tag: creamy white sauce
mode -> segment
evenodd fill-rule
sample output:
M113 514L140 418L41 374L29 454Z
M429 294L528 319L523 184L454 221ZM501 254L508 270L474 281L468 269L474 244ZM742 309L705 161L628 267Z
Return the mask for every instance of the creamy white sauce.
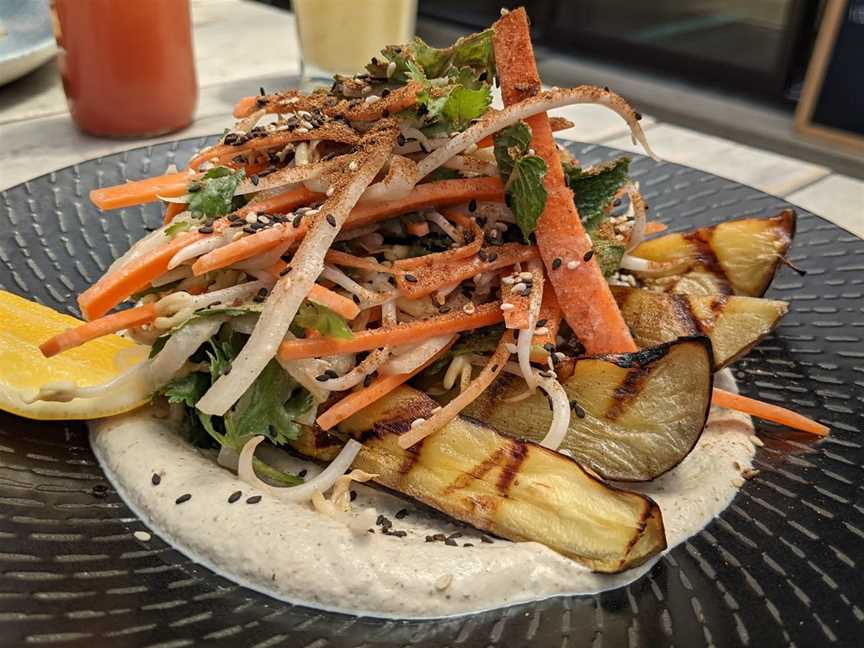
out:
M371 506L392 520L393 528L407 531L406 538L367 533L355 534L342 524L315 512L310 505L281 501L264 494L259 504L246 504L246 497L259 494L215 463L215 455L194 450L165 423L145 411L91 424L91 444L106 474L130 507L162 538L195 561L240 584L282 600L334 611L387 617L424 618L464 614L560 595L593 593L626 585L649 571L654 562L618 575L596 574L538 543L482 542L478 532L446 520L393 495L354 483L356 511ZM749 439L753 430L748 417L723 410L713 411L698 445L678 467L649 484L626 486L651 496L661 507L670 549L695 534L730 504L741 482L740 473L750 467L755 448ZM426 535L461 532L456 547L426 540ZM286 468L307 468L312 476L321 468L278 453ZM228 496L236 490L244 491L241 500L229 505ZM192 499L179 505L174 500L188 492ZM158 487L150 483L154 472L162 477ZM401 520L394 516L403 508L410 512ZM725 384L732 381L728 374L719 376Z

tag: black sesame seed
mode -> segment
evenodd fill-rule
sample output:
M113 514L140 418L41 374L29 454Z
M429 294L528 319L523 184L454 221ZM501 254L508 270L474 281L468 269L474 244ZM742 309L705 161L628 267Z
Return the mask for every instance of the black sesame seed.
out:
M281 275L279 276L284 276L291 272L291 268L292 270L291 266L286 266L279 274Z
M643 117L641 113L637 112L634 113L635 118L637 121L642 119Z
M363 383L364 387L368 387L372 382L374 378L372 374L369 374L364 377Z
M236 214L232 213L227 216L228 220L231 222L236 222L242 220L240 216Z
M257 228L252 225L248 224L243 227L243 231L246 233L250 234L254 234L257 230Z
M440 306L438 310L440 314L445 314L451 312L452 308L450 306L444 305Z
M237 220L239 221L231 222L229 226L229 227L234 228L244 227L245 226L245 222L241 220Z
M184 503L190 500L192 496L191 495L190 493L186 493L176 498L175 503L175 504L179 505Z
M469 203L468 208L469 212L475 212L477 208L477 201L473 198Z
M254 186L258 186L259 182L259 176L254 174L249 177L249 178L252 183Z
M308 470L305 468L298 472L298 477L303 478L308 474Z
M450 546L458 546L457 542L451 538L446 538L444 541L445 545Z
M560 268L562 264L562 259L559 257L555 257L557 258L553 259L552 266L553 270L556 270Z
M622 203L621 199L620 198L616 198L613 202L613 207L619 207Z
M478 80L482 82L486 81L486 80L488 77L488 72L484 71L478 76Z
M499 367L499 365L498 364L494 364L491 368L491 370L493 373L497 371Z
M292 224L294 228L299 228L302 222L303 216L299 214L294 217Z
M407 531L401 530L396 530L398 531L393 531L386 534L389 535L402 538L407 536Z
M494 543L492 539L485 535L481 535L480 538L481 542L489 544L490 544Z
M553 353L555 349L555 345L550 342L548 342L543 345L543 347L549 354Z
M381 97L387 97L390 93L391 92L390 89L384 88L381 93Z
M199 228L197 232L204 234L209 234L213 233L214 230L212 226L208 225Z
M232 504L236 502L240 499L242 495L242 491L238 490L230 494L227 500L229 504Z
M404 508L402 508L395 514L395 518L400 520L405 518L409 513L408 509Z
M246 499L246 503L249 504L255 504L259 503L262 499L262 496L258 495L254 495Z
M336 227L336 220L334 215L329 213L326 217L327 222L333 227Z
M328 370L325 370L324 374L328 376L328 378L333 379L340 377L339 376L337 372L331 369L326 369Z
M586 262L590 261L593 258L594 254L594 250L592 249L588 251L587 251L583 257L583 261Z
M584 409L580 405L574 401L570 401L570 407L576 416L581 419L586 417L586 413Z
M354 294L352 296L352 301L353 299L354 303L359 305L361 302L360 298L358 295Z
M397 144L400 146L404 146L406 142L406 137L405 139L404 135L401 134L397 136Z
M547 322L547 319L541 319L536 322L536 326L538 327L542 327L546 326Z
M356 500L357 496L357 492L353 490L351 490L349 495L350 499L352 502Z
M261 96L266 96L266 95L265 91L263 87L259 87L259 92Z
M408 273L407 272L404 276L405 281L409 282L410 283L417 283L418 281L417 277L415 275Z
M395 277L391 275L389 275L387 279L388 283L389 283L394 286L397 284Z
M463 543L462 547L472 547L475 546L471 543Z
M315 377L316 381L320 382L324 382L330 379L326 374L320 374Z

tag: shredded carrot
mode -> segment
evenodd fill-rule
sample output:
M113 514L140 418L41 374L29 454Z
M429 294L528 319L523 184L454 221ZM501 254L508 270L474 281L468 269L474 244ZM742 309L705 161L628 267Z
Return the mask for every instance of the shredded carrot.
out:
M412 426L409 430L400 435L398 439L398 444L401 448L406 449L414 445L444 426L457 416L460 412L478 398L482 393L495 379L504 367L510 355L508 345L515 342L515 332L507 330L502 336L495 351L491 356L479 375L458 395L440 409L428 419Z
M238 119L250 116L258 107L258 101L261 96L255 95L257 96L247 96L240 99L235 105L233 112L233 116Z
M418 343L429 338L470 330L495 324L503 319L499 301L476 306L474 313L468 314L461 310L434 317L430 319L399 323L395 325L355 332L352 339L323 338L314 340L304 339L288 340L282 343L279 352L279 357L284 360L291 360L316 357L324 357L344 353L353 353L372 350L384 346L396 346L407 343Z
M419 185L404 199L358 206L353 209L344 227L348 229L374 223L392 216L438 205L450 205L466 202L472 199L489 200L497 198L502 200L500 179L495 178L447 180ZM278 225L252 234L215 250L201 257L191 268L196 275L216 270L265 252L285 241L293 240L305 234L307 227L305 220L298 228L288 225ZM236 213L242 214L244 210L271 213L276 212L271 202L274 198L248 205ZM293 192L307 192L303 195L320 196L299 188ZM294 201L305 199L295 193Z
M132 206L157 201L159 196L172 197L182 196L187 193L187 186L190 181L198 177L197 175L191 175L186 172L178 172L155 177L92 190L89 195L91 200L101 211Z
M562 315L554 291L551 286L545 285L538 320L538 329L547 328L546 334L535 334L532 341L531 361L542 363L547 361L550 352L544 347L548 344L556 345L558 332L560 328Z
M165 212L163 219L163 223L166 224L170 223L177 215L181 213L187 209L187 205L184 203L168 203Z
M156 309L155 304L147 304L100 318L66 330L43 343L39 348L44 356L49 358L60 353L106 335L152 322L156 316Z
M155 279L167 271L169 262L182 248L206 236L197 232L188 232L181 234L165 245L145 255L106 275L79 295L78 302L85 319L92 320L103 315L134 293L146 287Z
M327 253L325 257L326 262L334 265L390 274L399 274L399 271L391 267L378 262L373 259L364 258L353 255L334 249L330 249Z
M528 327L531 302L531 297L535 291L543 291L544 277L542 271L534 273L528 272L531 276L530 283L526 284L525 280L513 277L512 273L506 273L502 276L501 287L501 298L502 304L510 304L514 307L504 311L504 317L505 327L509 329L523 329ZM520 286L532 285L532 288L527 292L521 289L518 293L513 289ZM506 279L509 275L510 279Z
M322 430L328 430L357 412L367 407L394 390L408 380L419 373L445 354L454 343L452 342L442 349L425 363L408 373L379 376L367 387L363 387L349 394L333 405L315 419L317 424Z
M484 272L500 270L518 263L540 258L537 248L516 243L507 243L499 246L490 247L482 259L479 254L467 259L463 259L427 267L419 267L396 278L397 286L402 294L409 299L417 299L428 295L445 286L460 282Z
M484 232L475 221L454 210L448 210L443 213L447 219L459 225L470 239L469 243L458 248L395 261L393 265L401 270L409 270L424 267L430 267L475 256L482 247L484 240Z
M562 168L548 118L544 112L526 119L532 130L532 147L546 163L547 171L544 182L548 197L535 233L541 255L565 318L589 353L631 352L637 349L597 262L588 254L593 245L581 222L573 200L572 192L566 187ZM522 7L504 15L494 25L493 46L505 105L510 105L536 93L541 89L530 38L527 15Z
M756 417L819 436L827 436L830 432L830 428L793 411L787 409L723 390L714 387L712 395L712 404L731 409Z
M666 225L658 221L648 221L645 225L645 235L651 235L663 232L669 228Z
M314 284L306 297L311 301L328 308L347 320L353 320L359 313L359 306L350 299L318 284Z
M407 233L413 236L420 237L425 236L429 234L430 230L428 222L424 220L424 221L411 222L406 225L406 229Z

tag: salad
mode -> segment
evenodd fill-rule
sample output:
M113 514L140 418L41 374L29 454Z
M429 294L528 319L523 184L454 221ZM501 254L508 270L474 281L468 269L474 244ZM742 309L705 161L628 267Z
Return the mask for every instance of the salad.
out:
M699 441L711 403L824 436L828 429L793 412L713 387L713 374L744 354L774 327L788 305L761 297L792 244L794 213L737 220L685 233L650 238L667 227L651 217L625 156L585 167L553 138L571 124L546 112L567 105L593 102L616 112L651 157L638 112L607 87L541 88L523 9L505 13L493 27L438 50L420 41L386 48L359 73L310 94L289 90L246 97L234 109L235 122L215 144L198 152L184 169L91 192L91 200L103 211L161 200L165 224L134 244L77 300L86 322L46 340L40 349L49 358L118 331L149 348L149 357L105 384L83 387L66 382L43 385L35 399L110 401L115 408L149 401L166 410L194 445L219 448L219 460L253 485L359 527L348 496L349 482L372 480L488 532L512 540L535 540L597 571L617 572L639 564L666 548L661 509L648 497L608 483L651 481L678 465ZM256 446L264 442L329 464L322 473L308 481L255 457ZM492 107L497 86L504 106Z

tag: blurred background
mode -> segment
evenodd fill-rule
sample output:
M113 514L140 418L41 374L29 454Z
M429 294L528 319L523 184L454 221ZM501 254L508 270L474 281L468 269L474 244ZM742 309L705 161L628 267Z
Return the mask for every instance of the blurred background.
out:
M184 30L190 46L182 48L192 69L181 79L176 59L164 69L188 101L184 114L127 132L138 140L88 136L72 125L60 73L70 76L63 49L56 59L48 2L69 7L69 16L82 17L83 7L114 3L124 11L102 12L116 20L131 6L120 0L0 0L0 125L6 146L0 153L0 189L74 162L149 142L222 132L234 103L242 96L298 85L304 57L307 74L357 69L376 38L380 46L415 33L434 46L447 46L458 37L489 26L505 7L525 6L530 14L540 74L546 85L571 86L583 83L610 86L646 116L643 124L655 149L667 160L693 166L782 196L820 213L845 218L864 228L864 0L522 0L293 0L232 0L187 0L163 0L136 0L135 6L161 3L166 12L187 12L187 20L170 19L172 44L129 48L117 39L121 51L176 53ZM562 137L633 150L623 124L614 114L594 105L562 110L577 125ZM87 26L80 26L82 50L91 51ZM154 58L138 66L151 71L162 62ZM86 127L73 111L77 124L91 134L100 130ZM22 13L40 14L40 19L19 20ZM89 68L82 67L80 79L88 79ZM148 103L126 99L134 107Z

